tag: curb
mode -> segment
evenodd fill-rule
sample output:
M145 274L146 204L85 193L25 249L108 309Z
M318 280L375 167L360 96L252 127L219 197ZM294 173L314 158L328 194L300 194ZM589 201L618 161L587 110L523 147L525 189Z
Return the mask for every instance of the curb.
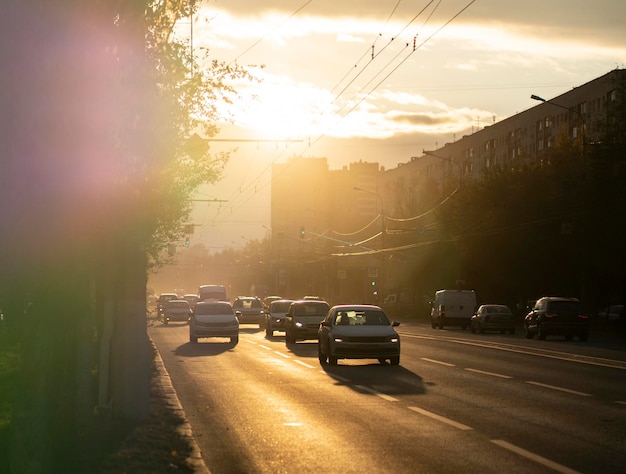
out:
M193 434L193 430L188 422L181 404L171 382L170 376L165 367L162 359L154 343L150 341L153 347L155 355L154 359L156 374L153 378L152 382L168 405L172 411L178 414L184 421L177 429L180 435L187 438L192 450L192 452L186 460L187 464L192 468L195 473L202 474L211 474L203 459L200 448Z

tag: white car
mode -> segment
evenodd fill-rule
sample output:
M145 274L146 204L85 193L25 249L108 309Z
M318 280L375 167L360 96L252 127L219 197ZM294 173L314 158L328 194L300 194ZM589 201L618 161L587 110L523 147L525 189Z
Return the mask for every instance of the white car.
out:
M232 344L237 344L239 339L239 322L237 319L233 308L229 302L219 301L213 302L198 302L192 316L189 321L189 340L193 343L198 343L198 338L209 337L229 337Z
M376 359L382 364L388 359L392 365L398 365L400 360L400 337L394 328L400 324L396 321L390 322L383 310L379 306L369 305L340 305L332 307L320 325L318 335L318 352L320 364L336 365L339 359Z

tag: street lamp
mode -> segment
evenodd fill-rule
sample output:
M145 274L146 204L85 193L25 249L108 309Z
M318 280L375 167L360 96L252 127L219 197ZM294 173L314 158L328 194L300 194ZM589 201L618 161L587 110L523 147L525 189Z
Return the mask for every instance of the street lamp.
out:
M462 187L463 181L463 174L462 170L461 165L452 159L438 155L430 151L425 150L423 149L422 151L424 155L431 156L451 163L457 167L459 172L459 187Z
M580 121L581 125L581 130L582 148L581 152L582 156L582 160L581 158L583 168L585 163L586 149L586 127L585 120L583 116L580 111L576 108L572 109L552 101L553 100L547 100L537 95L533 94L530 97L531 99L545 103L548 103L552 105L566 110L569 112L573 111L578 117Z
M380 279L382 284L381 287L381 297L384 298L386 290L386 284L385 280L386 276L386 261L384 253L386 244L386 235L387 231L386 226L386 221L384 207L384 202L382 196L377 192L372 191L364 189L357 187L352 188L356 191L363 192L369 194L375 195L379 199L380 203L381 221L381 251L380 256L381 260L381 264L380 268L381 272Z

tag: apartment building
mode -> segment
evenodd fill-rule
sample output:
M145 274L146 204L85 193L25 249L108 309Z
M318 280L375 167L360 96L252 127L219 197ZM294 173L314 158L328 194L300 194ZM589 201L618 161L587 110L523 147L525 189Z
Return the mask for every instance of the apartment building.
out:
M542 98L529 94L529 102L538 104L529 109L501 121L485 127L456 141L414 157L383 174L379 187L388 201L410 200L419 201L437 191L441 196L443 187L451 189L464 181L479 178L488 168L497 167L515 169L530 164L541 164L550 149L555 146L560 137L568 137L581 147L581 156L585 152L584 148L598 138L612 103L616 102L618 84L626 80L626 69L617 69L553 98ZM412 195L402 197L403 192Z

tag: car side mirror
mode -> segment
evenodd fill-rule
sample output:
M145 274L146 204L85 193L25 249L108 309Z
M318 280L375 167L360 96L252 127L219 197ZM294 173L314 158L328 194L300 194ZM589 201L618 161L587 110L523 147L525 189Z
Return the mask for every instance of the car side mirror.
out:
M331 325L329 321L322 321L321 324L322 326L329 327Z
M400 325L400 322L395 320L392 323L392 327L396 327Z

